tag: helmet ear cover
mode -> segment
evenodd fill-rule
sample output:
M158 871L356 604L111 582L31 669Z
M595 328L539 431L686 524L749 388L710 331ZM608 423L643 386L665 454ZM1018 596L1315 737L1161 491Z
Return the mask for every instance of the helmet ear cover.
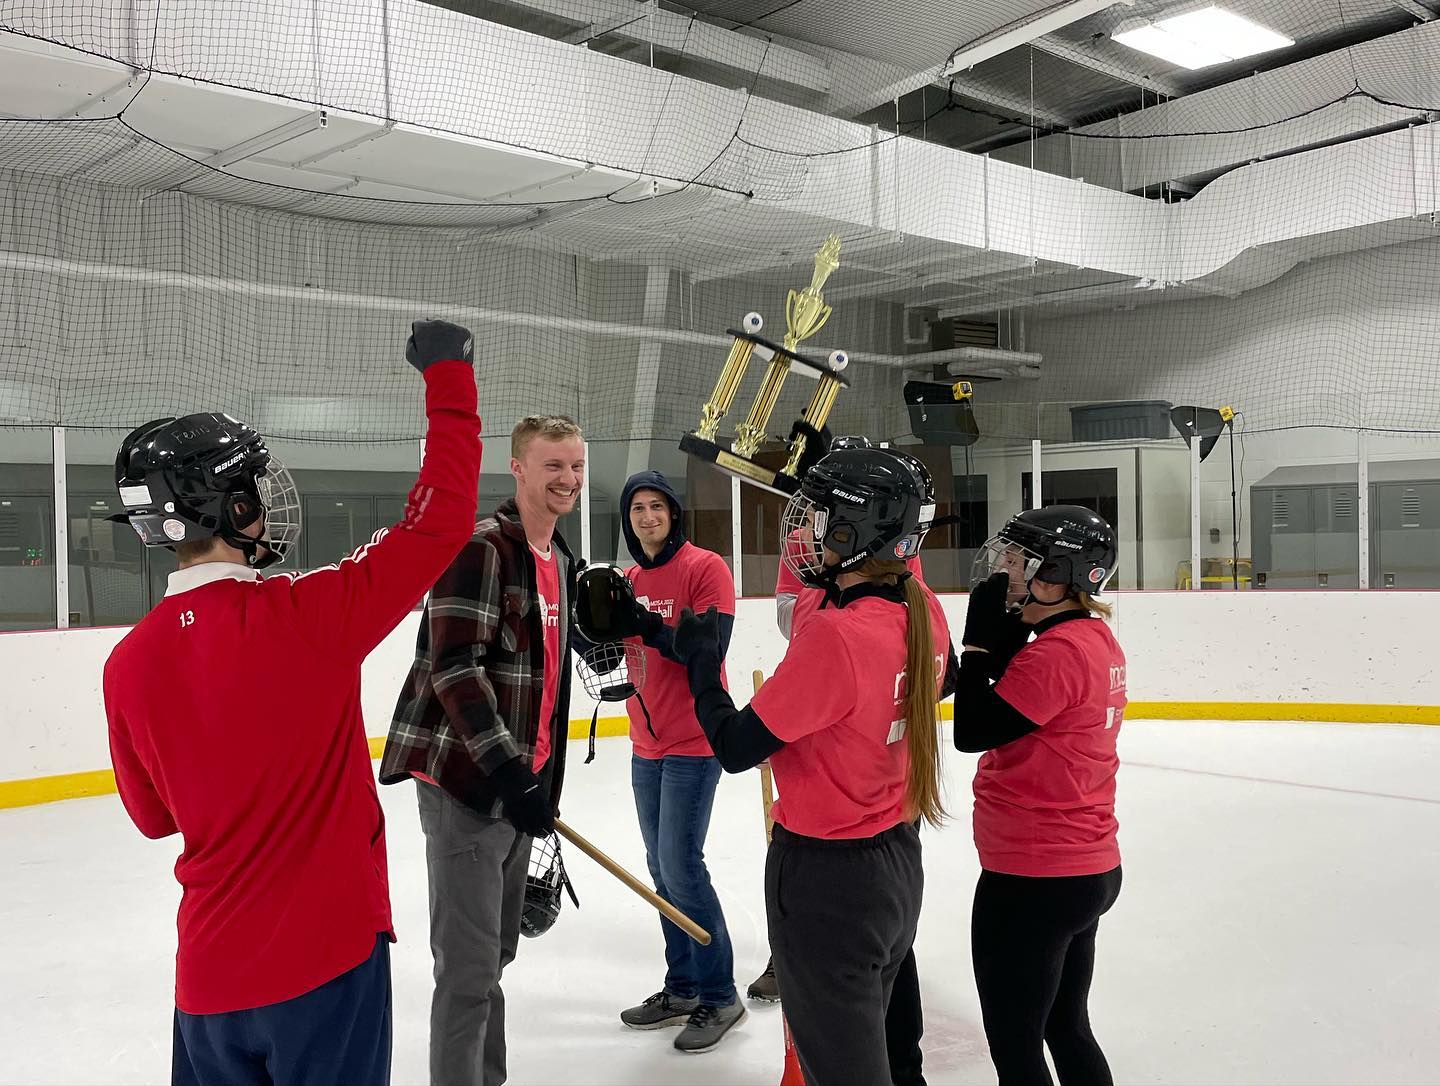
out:
M237 532L243 532L264 515L264 507L256 493L252 479L249 486L229 492L224 499L223 515L230 528Z

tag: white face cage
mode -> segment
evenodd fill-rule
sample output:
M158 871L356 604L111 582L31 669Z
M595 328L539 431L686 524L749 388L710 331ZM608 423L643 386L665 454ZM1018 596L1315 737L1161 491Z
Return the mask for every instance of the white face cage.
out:
M636 641L597 643L582 655L577 665L577 671L587 694L596 701L605 702L623 701L643 690L645 682L646 658L643 646Z
M1009 577L1009 589L1007 601L1012 608L1019 608L1029 596L1029 584L1042 562L1042 556L1020 545L996 535L987 541L977 553L972 566L971 585L979 585L998 572L1005 572Z
M301 506L297 488L289 471L279 459L271 455L264 473L257 476L256 483L260 500L265 510L264 531L260 541L274 553L277 563L284 563L287 554L299 539L301 528Z
M553 834L532 839L532 846L527 868L527 881L544 888L558 890L562 883L564 876L563 862L560 855L558 838Z
M825 532L827 514L800 491L792 496L783 513L781 524L781 557L787 568L803 581L822 572L825 564L823 540Z

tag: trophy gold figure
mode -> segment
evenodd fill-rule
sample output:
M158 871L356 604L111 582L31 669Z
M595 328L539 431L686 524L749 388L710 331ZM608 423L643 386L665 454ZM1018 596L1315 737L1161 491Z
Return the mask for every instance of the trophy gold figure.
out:
M783 344L776 344L758 335L765 325L760 313L747 313L740 330L728 329L735 341L709 399L703 404L700 425L681 439L682 450L713 463L723 471L783 496L796 492L808 438L798 423L792 430L785 465L778 469L763 466L754 459L767 438L766 430L788 374L792 371L816 378L817 387L799 422L816 431L823 428L842 388L849 385L842 373L849 360L843 351L833 351L825 362L798 353L796 348L823 328L833 309L823 299L824 284L839 265L840 238L829 236L816 255L811 283L801 291L789 290L786 307L787 330ZM729 449L717 442L719 427L739 391L751 358L757 356L769 362L760 390Z

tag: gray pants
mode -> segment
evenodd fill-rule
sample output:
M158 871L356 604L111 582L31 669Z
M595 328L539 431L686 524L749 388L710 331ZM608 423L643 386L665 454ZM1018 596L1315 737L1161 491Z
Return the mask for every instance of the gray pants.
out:
M500 983L504 968L514 959L518 943L531 838L518 832L506 821L480 815L432 785L417 781L420 822L426 838L431 942L435 981L430 1024L430 1075L432 1086L500 1086L506 1079L505 1005Z

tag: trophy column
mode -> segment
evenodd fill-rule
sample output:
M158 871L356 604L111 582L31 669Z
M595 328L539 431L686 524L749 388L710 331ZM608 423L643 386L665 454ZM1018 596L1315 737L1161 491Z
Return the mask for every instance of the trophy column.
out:
M732 344L731 349L711 396L702 407L702 420L696 432L698 436L707 441L713 442L717 436L719 424L730 408L744 378L755 344L753 340L737 337ZM763 327L763 320L760 314L752 312L745 316L742 326L745 332L751 335L759 333Z

